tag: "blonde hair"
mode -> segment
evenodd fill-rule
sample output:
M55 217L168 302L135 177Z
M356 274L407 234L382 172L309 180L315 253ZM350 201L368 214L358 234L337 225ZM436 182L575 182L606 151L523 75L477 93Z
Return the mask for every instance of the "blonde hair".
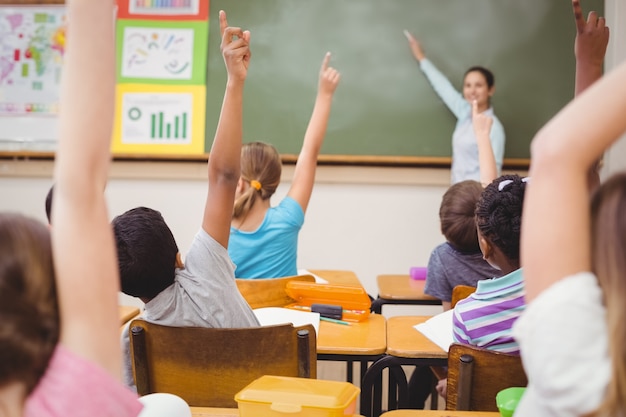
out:
M595 416L610 416L624 415L624 409L626 402L626 327L623 322L626 317L626 304L624 300L626 294L626 172L614 176L599 188L592 199L591 211L592 257L592 268L602 289L607 312L607 318L610 356L612 365L612 373L603 402L597 411L591 414Z
M233 218L245 218L259 197L264 201L270 198L276 190L280 182L282 165L279 154L275 147L269 144L261 142L252 142L243 145L241 152L241 178L249 183L255 181L260 184L260 189L251 186L234 201Z
M54 275L50 235L47 227L35 220L18 214L0 213L0 318L0 382L0 386L15 382L25 384L27 394L31 392L45 372L59 337L59 316Z

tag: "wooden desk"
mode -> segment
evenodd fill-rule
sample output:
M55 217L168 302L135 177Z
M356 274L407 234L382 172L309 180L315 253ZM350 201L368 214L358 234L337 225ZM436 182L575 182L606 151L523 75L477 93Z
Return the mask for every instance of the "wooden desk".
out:
M192 413L192 417L226 417L239 416L239 410L234 408L222 408L200 407L190 407ZM357 415L352 416L355 417L362 417ZM482 415L478 415L477 417L482 417Z
M372 311L381 314L383 304L401 304L424 305L441 305L441 300L424 293L425 280L414 280L408 275L377 275L378 297L372 304Z
M317 360L340 361L345 361L347 365L347 382L354 382L353 363L360 362L360 374L361 380L366 373L369 363L378 360L386 351L386 321L383 316L371 313L367 320L357 323L353 323L349 326L324 321L320 321L319 332L317 339ZM377 393L380 387L376 386Z
M436 410L394 410L382 414L381 417L500 417L500 412L475 411L458 411Z
M122 326L125 324L133 318L140 314L140 309L134 306L119 306L119 311L120 323Z
M387 324L387 354L403 358L414 358L431 359L447 361L447 352L441 349L441 348L413 327L416 325L425 322L431 316L396 316L388 319Z
M334 284L352 286L357 286L362 287L362 285L356 274L354 272L345 270L308 270L312 273L318 276L327 280L330 284Z
M368 417L381 415L382 406L376 392L376 385L381 378L384 369L389 369L389 384L388 409L399 408L404 408L408 407L409 385L405 374L402 365L424 366L447 366L447 353L412 326L428 320L431 316L397 316L387 319L387 348L386 355L381 357L368 368L362 380L360 411Z
M351 322L349 326L324 321L320 321L319 332L317 340L317 350L318 354L340 355L381 355L385 353L387 348L386 337L386 321L383 316L376 314L372 314L364 321L355 323Z
M369 315L368 320L348 326L321 321L317 343L318 360L345 361L347 365L347 382L353 382L353 365L355 361L360 363L360 377L363 378L367 370L369 363L378 360L386 352L386 320L382 315ZM340 270L308 270L314 274L325 279L331 284L363 287L356 274L352 271ZM382 383L375 382L375 396L382 395Z

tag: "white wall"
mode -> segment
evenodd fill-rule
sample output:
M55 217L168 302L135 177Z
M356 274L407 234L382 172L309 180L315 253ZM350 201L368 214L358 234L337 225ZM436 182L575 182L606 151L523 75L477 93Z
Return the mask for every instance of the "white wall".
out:
M335 167L321 166L318 171L318 179L299 240L299 267L310 269L345 269L355 271L370 294L376 294L375 276L384 273L408 273L410 266L426 265L431 248L443 240L439 231L438 212L441 196L449 183L449 171L433 169ZM133 163L115 162L107 191L110 217L141 204L160 210L173 231L182 252L185 253L200 224L206 190L205 163ZM52 180L52 161L0 161L0 211L10 210L23 212L45 221L44 199ZM287 192L293 166L285 166L284 181L278 189L274 203Z

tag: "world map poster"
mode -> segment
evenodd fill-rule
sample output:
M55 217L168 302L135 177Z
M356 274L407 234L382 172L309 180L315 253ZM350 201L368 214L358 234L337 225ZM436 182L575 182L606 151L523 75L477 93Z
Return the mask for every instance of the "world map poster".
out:
M0 116L31 115L56 115L58 111L59 93L61 78L62 60L65 46L66 12L64 6L38 6L34 7L0 7Z

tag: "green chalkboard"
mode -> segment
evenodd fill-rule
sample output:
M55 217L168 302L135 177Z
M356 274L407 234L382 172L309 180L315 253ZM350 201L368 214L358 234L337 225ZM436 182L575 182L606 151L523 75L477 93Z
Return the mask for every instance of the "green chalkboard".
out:
M285 155L298 154L315 98L319 65L325 52L332 51L332 65L342 73L342 79L335 95L328 132L321 154L354 160L389 160L407 158L450 157L455 119L432 89L411 54L402 29L408 29L420 40L428 57L460 89L464 70L473 65L484 65L496 74L496 89L492 104L507 133L505 159L528 159L530 141L539 128L573 97L574 84L573 42L576 33L569 0L211 0L207 92L207 152L212 142L225 86L225 69L219 49L218 10L225 9L230 24L252 31L252 57L244 98L244 141L262 140L272 143ZM585 0L585 11L596 10L603 15L603 0Z

